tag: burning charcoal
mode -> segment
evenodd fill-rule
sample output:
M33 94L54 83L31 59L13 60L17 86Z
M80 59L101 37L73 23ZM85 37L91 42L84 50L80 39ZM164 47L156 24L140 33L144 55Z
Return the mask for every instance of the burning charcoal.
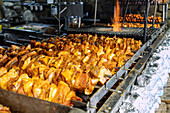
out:
M142 87L143 87L150 83L150 77L145 75L139 75L141 76L137 77L137 84Z

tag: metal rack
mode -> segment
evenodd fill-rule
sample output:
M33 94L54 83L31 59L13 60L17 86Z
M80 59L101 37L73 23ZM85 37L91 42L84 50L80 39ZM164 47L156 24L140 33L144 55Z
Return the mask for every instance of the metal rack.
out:
M139 74L142 70L150 55L151 54L149 54L142 56L140 55L146 52L145 50L153 41L156 37L146 42L146 38L148 36L147 31L149 31L146 26L147 26L147 19L150 6L150 4L149 0L147 0L146 6L145 19L145 26L140 35L144 37L145 44L138 50L130 60L128 60L124 66L122 66L116 74L110 77L106 84L101 87L99 87L97 91L91 97L86 106L87 108L87 112L92 113L97 112L97 106L98 102L102 99L105 94L109 92L113 92L112 94L99 110L98 112L112 112L116 111L117 107L120 103L120 102L124 97L127 93L131 86L134 82L137 74ZM12 109L19 110L20 110L24 112L33 112L37 111L42 112L48 112L46 111L53 112L68 112L73 110L77 108L74 107L66 106L55 103L49 102L42 100L22 95L12 92L0 89L0 97L5 106L6 105L9 104L10 106L14 105ZM61 26L60 23L60 15L63 10L61 12L60 3L56 3L59 9L58 10L58 16L54 15L58 21L59 22L58 31L60 33ZM117 89L112 89L112 87L119 79L123 79L124 81L119 85ZM135 66L132 70L128 68L133 64L136 63L135 60L140 58L143 57ZM121 78L124 73L126 77L122 78ZM157 38L158 43L160 40L158 39ZM127 9L128 7L128 2L127 4ZM131 70L130 74L128 72ZM80 104L84 104L82 103L80 102ZM109 103L113 102L112 103L112 104ZM97 12L97 7L96 10ZM151 51L146 51L149 52Z
M157 6L159 5L163 5L163 10L162 14L163 12L163 16L162 19L163 17L163 22L168 19L168 2L164 3L158 4L158 1L156 0L154 1L156 2L151 4L150 0L140 1L134 0L130 1L132 0L126 0L124 1L125 5L125 13L124 11L122 26L123 26L124 21L125 23L125 18L127 11L129 5L144 5L146 6L145 11L144 17L145 17L144 27L143 31L144 29L143 36L143 42L145 43L147 39L147 30L148 32L147 27L148 22L147 20L149 12L150 6L151 5L155 5L154 18L152 24L153 27L155 23L155 18L157 10ZM97 7L97 0L96 0L95 5L94 21L94 26L96 23L95 19L96 21Z
M134 55L130 60L128 60L124 66L122 66L116 74L112 76L108 82L107 80L107 83L100 88L90 99L89 103L87 105L88 109L87 107L89 113L95 113L96 111L95 107L97 107L97 102L98 104L99 100L101 100L105 94L109 91L113 92L117 94L121 94L120 95L124 93L124 90L120 90L112 89L111 88L120 78L121 80L121 76L125 73L128 73L128 70L130 70L129 68L135 61L135 60L139 58L140 56L144 51L147 47L147 44L151 43L148 40L148 43L145 43ZM89 107L89 105L93 106L94 107ZM126 74L125 78L127 76ZM123 79L125 79L124 77Z
M14 92L8 91L1 89L0 90L0 98L2 101L0 102L4 105L7 105L12 107L13 110L15 110L15 112L19 110L21 112L27 111L28 113L31 112L36 112L38 111L43 113L47 111L52 112L58 112L56 113L62 112L66 113L75 109L80 110L75 107L73 107L62 105L59 104L46 101L35 98L29 97L24 95L18 94ZM151 42L152 41L149 41L143 45L133 56L132 58L127 61L125 65L120 68L115 75L112 75L108 81L101 87L100 86L98 87L99 89L91 96L89 101L87 103L81 102L79 102L80 106L84 106L84 103L87 110L87 112L92 113L98 112L96 111L98 102L102 99L105 94L109 92L112 92L120 94L124 94L124 92L125 91L121 90L112 89L112 86L115 85L116 82L121 79L125 79L125 78L121 78L123 74L124 76L124 73L126 78L127 75L129 70L132 70L130 69L129 69L131 65L135 63L135 60L140 58L142 56L140 56ZM81 109L81 112L79 113L84 113ZM33 104L34 106L35 107L31 108ZM6 95L8 96L5 96Z
M116 89L116 90L120 90L124 92L122 94L118 93L112 93L112 95L110 96L99 110L97 113L101 113L105 112L110 113L115 113L118 109L118 108L120 105L122 101L123 100L124 100L126 95L130 90L131 86L133 85L135 81L137 76L135 75L139 75L143 69L144 69L145 65L150 57L153 53L154 51L158 46L159 45L166 39L166 31L164 34L164 32L159 36L161 37L157 38L153 43L153 41L152 39L149 43L149 41L146 43L144 44L150 44L150 47L146 50L145 50L143 58L139 60L128 74L128 75L124 81L122 82L121 83Z
M147 25L148 21L147 20L150 7L150 5L156 5L155 6L155 8L153 21L152 25L154 26L155 22L155 18L157 10L157 5L163 5L163 13L162 11L163 15L162 19L163 17L163 22L168 19L168 2L164 3L158 4L158 1L156 0L154 1L156 2L151 4L150 1L151 0L145 0L147 1L140 3L142 4L135 4L136 5L146 5L144 17L145 18L144 27L143 37L144 35L143 40L143 42L146 42L147 32ZM129 5L134 5L134 4L134 2L130 3L130 2L131 1L127 0L125 3L126 8L125 6L125 12L124 13L122 25L123 25L124 21L125 23L125 18L127 11Z
M122 28L122 30L118 32L114 31L113 32L113 28L106 26L93 26L95 27L79 28L75 29L71 28L68 28L67 31L69 33L85 33L96 34L100 35L115 36L115 35L119 37L124 37L129 38L133 37L138 40L142 40L144 36L143 33L144 35L144 29L142 28ZM166 29L167 23L164 23L161 27L157 29L158 28L154 28L152 27L147 29L146 32L146 40L152 39L156 37L165 29Z
M152 39L151 39L144 44L143 45L126 63L126 64L119 69L116 74L111 76L109 80L101 87L99 86L97 91L91 96L89 101L87 103L83 102L79 102L79 106L83 106L87 108L87 112L91 113L100 112L108 112L106 111L111 112L116 111L118 107L117 107L121 102L121 101L127 93L128 90L133 83L134 83L136 75L142 71L142 69L147 61L148 55L143 55L146 53L150 53L150 51L147 51L147 47L152 44L154 40L156 37ZM63 112L65 113L70 112L73 110L80 110L80 112L78 113L84 113L84 111L75 107L66 106L42 100L35 98L30 97L12 92L1 89L0 90L0 95L1 103L5 105L12 106L12 109L17 111L18 110L23 111L24 113L25 109L28 112L34 112L38 111L43 113L47 111L52 112ZM98 107L97 105L99 102L109 91L112 95L106 101L101 108L97 111ZM119 86L115 89L112 89L112 86L119 80L123 80ZM136 64L133 69L130 69L130 65L137 63ZM136 60L140 58L142 58L142 59L136 63ZM158 37L157 42L161 41ZM155 48L154 46L149 46L151 47ZM125 75L123 79L122 75ZM34 105L33 109L32 105ZM113 102L112 103L112 104L109 103ZM111 99L112 101L109 100Z

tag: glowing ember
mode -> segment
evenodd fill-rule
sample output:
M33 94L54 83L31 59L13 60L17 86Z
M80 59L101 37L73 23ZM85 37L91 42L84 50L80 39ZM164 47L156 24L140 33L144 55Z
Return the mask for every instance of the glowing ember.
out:
M116 10L114 10L114 21L111 17L111 19L113 23L113 31L121 31L121 25L119 21L120 17L120 9L119 0L117 0L116 5Z

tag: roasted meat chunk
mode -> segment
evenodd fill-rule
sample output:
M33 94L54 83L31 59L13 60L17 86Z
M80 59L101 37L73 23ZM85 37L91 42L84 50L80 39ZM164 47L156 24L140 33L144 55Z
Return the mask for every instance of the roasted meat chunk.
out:
M134 54L131 50L137 51L140 47L142 43L132 38L127 38L109 37L101 36L99 40L96 34L95 36L88 34L69 34L71 35L61 37L51 38L42 43L40 42L33 41L26 47L19 47L14 45L10 48L6 49L0 47L0 88L8 90L32 97L41 99L66 105L73 105L71 100L75 100L82 101L82 99L76 96L76 92L83 93L86 95L91 95L93 92L96 85L100 85L101 86L106 83L107 80L116 73L116 69L122 67L129 58Z

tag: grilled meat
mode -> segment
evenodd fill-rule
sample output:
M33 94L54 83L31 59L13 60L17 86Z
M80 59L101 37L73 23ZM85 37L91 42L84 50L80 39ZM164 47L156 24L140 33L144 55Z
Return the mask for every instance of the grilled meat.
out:
M11 113L10 109L9 108L2 105L0 105L0 112L3 113Z
M139 14L127 14L125 17L125 24L124 22L123 27L133 27L137 28L135 27L142 28L144 27L144 24L141 22L145 22L144 18L145 20L145 18ZM158 23L162 22L162 17L155 17L155 22L158 24L154 24L155 29L156 28L160 28L160 24ZM117 24L111 24L109 22L107 26L112 26L114 28L118 26L121 27L121 23ZM151 22L149 23L153 22L153 16L148 16L148 22ZM119 17L121 18L116 18L116 22L117 21L118 21L122 22L123 21L123 17ZM152 24L147 24L147 28L153 27L152 26ZM115 21L115 20L112 20L112 22Z
M140 23L129 23L125 22L123 25L123 27L131 27L138 28L136 27L140 28L144 28L144 24ZM114 27L113 28L117 26L114 24L108 24L104 26ZM155 29L156 28L160 28L160 24L154 24ZM147 24L147 28L153 27L152 26L152 24ZM117 25L119 26L120 27L121 27L121 23Z
M142 16L139 14L126 14L125 19L125 21L130 22L144 22L145 21L143 16ZM155 17L155 22L159 23L162 22L162 17ZM148 16L148 22L153 22L153 16ZM117 18L117 22L118 21L122 22L123 21L123 17L119 17L121 18Z
M21 48L14 46L8 50L8 54L4 52L3 48L0 48L0 51L3 51L0 55L0 62L3 62L3 67L0 68L0 87L3 89L8 90L33 97L66 105L72 105L71 100L77 100L82 101L82 99L76 96L75 90L88 95L92 94L96 84L103 85L109 78L105 75L112 75L116 73L115 68L123 66L128 59L134 54L131 50L138 50L142 44L141 41L137 41L132 38L127 39L123 37L123 39L115 37L113 38L102 36L98 39L97 35L93 36L88 34L71 34L66 37L56 37L55 39L51 38L46 42L41 43L39 42L31 41L31 44L26 47ZM1 59L9 59L4 62Z

